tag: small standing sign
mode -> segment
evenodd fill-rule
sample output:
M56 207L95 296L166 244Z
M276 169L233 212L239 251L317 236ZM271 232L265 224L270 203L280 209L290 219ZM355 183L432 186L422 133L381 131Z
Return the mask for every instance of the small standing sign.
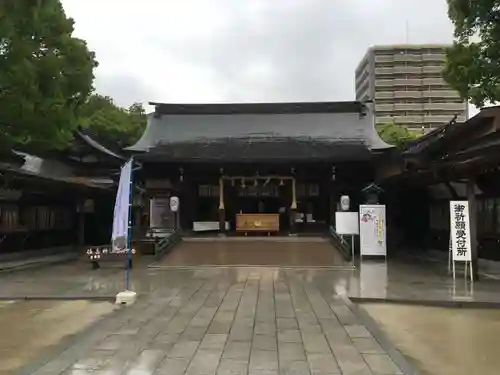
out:
M337 211L335 214L336 231L341 237L344 235L351 235L351 253L353 265L355 258L355 235L359 235L359 221L357 212Z
M173 212L177 212L179 209L179 198L176 196L172 196L170 199L170 210Z
M470 279L473 281L471 249L470 227L469 206L469 201L450 201L450 215L451 249L453 274L453 278L455 281L455 262L465 262L465 277L467 277L467 267L469 264L470 272Z

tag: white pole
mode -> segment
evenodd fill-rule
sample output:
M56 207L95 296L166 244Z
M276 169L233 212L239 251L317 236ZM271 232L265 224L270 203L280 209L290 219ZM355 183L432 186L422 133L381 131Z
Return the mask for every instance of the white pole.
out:
M352 262L353 266L355 262L355 241L354 243L355 239L355 237L353 234L352 237L351 249L352 255Z

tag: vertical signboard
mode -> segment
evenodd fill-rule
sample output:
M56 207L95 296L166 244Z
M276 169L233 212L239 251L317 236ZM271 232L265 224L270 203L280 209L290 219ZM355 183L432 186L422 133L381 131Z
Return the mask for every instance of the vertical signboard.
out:
M471 246L470 231L469 208L469 201L450 201L450 213L451 245L452 257L453 261L470 262L471 260Z
M167 197L153 197L150 201L150 228L174 229L174 219L173 214L170 208L170 199Z
M385 205L360 205L359 218L360 226L360 252L361 256L387 256L386 235L386 214Z

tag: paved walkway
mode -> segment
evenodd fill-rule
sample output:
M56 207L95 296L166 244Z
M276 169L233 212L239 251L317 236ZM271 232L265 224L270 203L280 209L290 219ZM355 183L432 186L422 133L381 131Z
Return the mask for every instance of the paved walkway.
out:
M37 267L41 266L45 266L58 263L62 263L70 261L75 260L79 257L79 254L75 252L67 252L67 253L47 255L43 256L36 256L28 257L24 259L8 260L0 260L0 272L5 271L17 270Z
M255 267L242 267L257 272L263 268L270 271L282 273L290 273L317 285L331 285L334 292L340 295L348 295L352 300L408 302L435 304L472 302L478 304L500 305L500 280L485 278L471 286L460 276L455 284L447 273L446 264L409 259L384 262L376 261L366 261L356 264L356 269L303 268ZM8 300L37 298L58 299L113 299L124 287L124 270L122 264L105 264L100 270L91 270L90 264L83 262L53 265L47 267L0 274L0 299ZM135 265L132 275L132 289L142 295L148 295L156 291L162 291L171 277L188 278L202 276L206 277L216 277L221 270L228 272L240 272L238 267L211 267L151 268L146 267L154 261L149 257L143 257Z
M272 237L255 239L244 237L227 237L223 238L212 238L208 239L198 238L186 239L169 254L153 266L160 267L204 265L215 265L222 266L233 265L246 266L250 265L259 266L304 267L330 267L346 265L341 255L329 242L328 238L312 237L303 238L293 237Z
M25 367L23 374L97 374L172 374L233 374L261 375L284 374L354 374L361 375L409 373L407 364L359 309L346 298L379 301L414 301L418 303L467 302L500 303L500 281L486 278L475 284L473 289L462 280L454 284L441 263L419 261L414 259L384 262L363 261L355 270L314 267L307 268L200 266L174 268L147 268L153 258L143 257L138 260L132 273L132 289L140 294L136 305L122 309L94 325L92 329L68 342ZM0 275L0 297L4 299L34 298L91 299L114 298L124 287L123 264L91 271L89 264L76 262ZM301 243L305 253L310 243Z
M73 374L137 374L201 375L208 374L227 375L246 374L250 375L307 374L323 375L336 374L353 375L402 374L400 369L344 301L327 286L319 287L299 273L265 269L220 269L216 271L196 271L191 273L160 271L164 284L135 305L120 312L83 340L70 347L55 358L32 372L36 375Z

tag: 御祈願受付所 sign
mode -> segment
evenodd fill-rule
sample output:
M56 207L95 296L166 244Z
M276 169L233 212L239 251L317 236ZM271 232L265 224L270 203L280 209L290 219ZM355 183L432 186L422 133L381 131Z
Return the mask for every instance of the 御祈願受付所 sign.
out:
M469 209L469 205L468 201L450 201L450 227L451 235L452 257L454 261L471 261L471 245L470 230Z

